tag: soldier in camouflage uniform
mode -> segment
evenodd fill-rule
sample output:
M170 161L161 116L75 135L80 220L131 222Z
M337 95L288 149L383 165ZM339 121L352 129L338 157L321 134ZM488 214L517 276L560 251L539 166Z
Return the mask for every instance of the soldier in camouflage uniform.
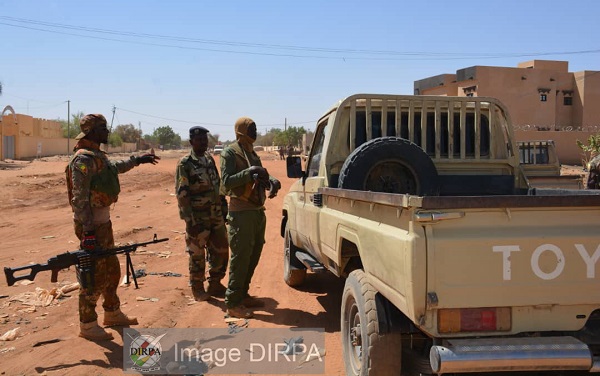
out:
M269 198L273 198L281 187L280 181L269 175L266 169L262 167L260 159L252 147L257 137L257 130L255 122L251 118L243 117L236 121L235 126L236 137L237 141L224 150L221 155L222 191L230 196L228 220L229 241L231 250L231 257L228 287L225 296L228 316L243 318L252 317L253 313L248 308L263 306L264 302L248 295L251 279L258 264L265 240L266 220L264 203L266 198L265 190L269 188Z
M109 133L105 117L100 114L91 114L83 117L80 121L81 133L76 137L78 141L74 149L74 154L66 169L66 179L69 199L73 212L75 234L80 241L80 248L92 252L96 249L106 249L114 247L114 241L109 206L117 201L120 190L118 173L123 173L142 163L156 164L159 157L149 154L115 162L109 160L104 152L100 150L100 144L107 143ZM109 326L138 324L137 319L126 316L120 309L120 301L117 295L117 287L121 277L120 265L117 256L113 256L97 259L94 266L93 286L80 287L79 296L80 336L92 340L113 339L112 334L106 331L98 325L95 309L99 296L103 296L104 319L102 325Z
M198 301L205 301L211 296L223 296L226 288L220 282L225 275L229 255L229 251L224 217L227 215L227 202L224 196L220 196L220 180L214 159L207 151L208 143L207 129L199 126L191 128L189 134L192 148L189 154L181 159L178 164L176 174L176 192L181 220L185 220L186 228L186 250L189 254L189 261L190 283L194 299ZM208 255L209 273L207 291L204 287L206 258L205 251Z
M588 177L586 185L587 189L600 189L600 155L597 155L593 158L592 158L588 164Z

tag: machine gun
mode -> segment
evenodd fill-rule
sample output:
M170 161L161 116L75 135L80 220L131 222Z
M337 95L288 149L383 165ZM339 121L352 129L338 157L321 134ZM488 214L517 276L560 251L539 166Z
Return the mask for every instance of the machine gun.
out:
M136 288L138 288L137 280L131 259L130 253L135 251L138 247L170 240L167 238L158 239L155 233L153 240L148 242L136 243L104 250L92 250L94 251L81 250L63 253L50 258L46 264L32 264L14 268L4 267L4 270L8 286L12 286L15 282L26 279L33 281L37 273L43 271L52 270L51 282L57 282L58 271L76 265L79 273L78 277L81 287L85 288L94 286L94 271L95 259L107 257L112 255L125 254L127 262L127 274L126 283L129 284L129 273L131 272ZM15 272L23 271L30 270L29 274L24 274L15 276Z

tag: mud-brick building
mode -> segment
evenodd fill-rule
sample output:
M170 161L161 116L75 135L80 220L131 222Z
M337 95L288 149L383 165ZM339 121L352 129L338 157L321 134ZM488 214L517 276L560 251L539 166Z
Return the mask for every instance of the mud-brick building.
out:
M54 155L64 154L68 154L68 139L64 138L62 132L60 123L58 121L36 118L28 115L16 114L11 106L6 106L0 116L0 154L1 160L10 159L23 159Z
M36 118L28 115L15 113L11 106L6 106L0 114L0 160L13 159L28 159L40 157L59 155L70 155L76 143L76 140L63 137L61 126L59 121ZM120 146L116 147L108 147L108 153L114 153L135 152L138 146L134 143L124 143Z
M508 109L515 129L515 137L517 141L536 140L554 140L562 163L577 164L581 162L581 151L576 144L576 140L586 141L589 136L600 133L600 71L587 70L576 72L569 72L568 61L534 60L520 63L515 67L473 66L457 70L455 74L443 74L422 79L414 82L414 93L422 95L483 96L498 98Z

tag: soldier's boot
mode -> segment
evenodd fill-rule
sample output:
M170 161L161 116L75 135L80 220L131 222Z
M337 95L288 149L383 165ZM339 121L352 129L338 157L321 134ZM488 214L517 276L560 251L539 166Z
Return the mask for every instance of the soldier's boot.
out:
M191 286L192 290L192 294L194 298L195 301L205 301L209 299L210 295L205 291L204 286L203 284L194 284Z
M99 326L97 321L86 323L80 323L80 331L79 336L92 341L99 340L113 340L113 335L105 330L105 329Z
M210 296L223 297L225 294L227 288L219 281L209 281L207 292Z
M253 312L243 305L242 304L235 307L232 307L228 308L226 312L229 317L247 319L253 317Z
M105 311L104 316L103 325L108 327L113 326L119 326L138 325L138 320L134 317L129 317L123 313L120 309L113 311Z

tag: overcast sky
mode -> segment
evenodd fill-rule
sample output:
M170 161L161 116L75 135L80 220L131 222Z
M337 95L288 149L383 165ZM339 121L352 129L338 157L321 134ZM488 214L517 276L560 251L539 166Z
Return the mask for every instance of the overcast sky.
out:
M3 85L0 106L12 105L17 112L48 119L67 118L67 100L72 112L102 113L111 121L114 107L114 124L140 124L145 135L158 127L169 125L185 139L190 126L203 125L226 141L234 139L233 124L239 116L252 116L261 132L290 125L314 129L315 121L338 100L355 93L413 94L413 81L475 65L516 67L519 62L536 59L567 60L571 71L600 70L600 1L582 0L424 1L305 0L301 1L106 0L100 1L0 0L0 81Z

